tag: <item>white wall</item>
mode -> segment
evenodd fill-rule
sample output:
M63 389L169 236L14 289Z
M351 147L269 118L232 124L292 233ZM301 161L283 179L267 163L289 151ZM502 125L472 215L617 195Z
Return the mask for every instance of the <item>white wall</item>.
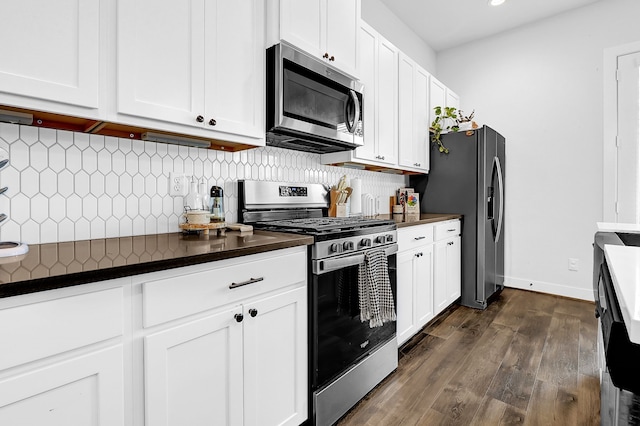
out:
M592 299L592 243L597 221L602 220L603 178L602 174L603 132L603 52L605 48L640 40L640 3L636 0L607 0L511 31L439 53L437 59L437 76L461 95L463 111L468 112L475 108L478 122L494 127L507 138L506 195L506 282L509 286L525 288L585 299ZM579 271L568 271L568 258L579 258Z
M436 52L410 29L379 0L362 0L361 13L362 19L374 28L379 33L429 72L435 75L436 69Z

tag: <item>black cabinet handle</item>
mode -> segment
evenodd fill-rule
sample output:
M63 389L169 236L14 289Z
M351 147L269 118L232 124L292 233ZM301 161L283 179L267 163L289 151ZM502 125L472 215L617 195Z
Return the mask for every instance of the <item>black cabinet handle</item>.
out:
M257 309L253 308L249 310L249 313L251 317L256 317L258 313Z
M204 117L202 115L199 115L196 117L196 121L200 123L204 122Z
M239 323L243 321L244 317L242 313L237 313L239 314L235 314L234 317L236 321L237 322Z
M329 61L334 61L335 60L334 56L331 56L329 59Z
M216 120L212 118L212 119L209 120L209 125L214 126L218 123L217 122Z
M251 284L264 280L264 277L259 277L261 278L251 278L248 280L244 282L236 283L232 283L230 286L229 284L229 289L232 289Z
M322 57L326 59L330 58L329 57L329 54L327 53L325 53Z

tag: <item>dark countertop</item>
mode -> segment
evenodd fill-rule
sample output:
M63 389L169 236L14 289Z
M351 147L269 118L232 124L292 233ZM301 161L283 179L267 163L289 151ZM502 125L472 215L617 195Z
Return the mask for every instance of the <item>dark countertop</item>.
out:
M135 275L231 258L297 246L313 244L313 237L284 233L254 230L253 233L241 233L237 231L227 231L225 236L216 236L214 231L209 236L187 235L176 233L89 240L33 245L28 246L30 251L19 260L12 258L0 259L0 298L36 292Z
M396 222L398 228L402 228L412 226L425 224L450 220L457 219L461 219L463 215L457 214L452 214L430 213L421 213L419 220L410 221L406 222ZM392 219L391 215L380 215L377 217L387 219Z

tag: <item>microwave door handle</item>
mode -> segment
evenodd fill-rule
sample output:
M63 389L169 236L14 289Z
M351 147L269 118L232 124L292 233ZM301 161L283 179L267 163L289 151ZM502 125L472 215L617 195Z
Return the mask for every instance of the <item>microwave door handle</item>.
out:
M348 111L348 103L345 104L345 108L344 112L345 118L345 123L348 131L353 134L356 130L358 121L360 120L360 104L356 92L350 88L349 95L354 105L355 112L352 124L349 120Z

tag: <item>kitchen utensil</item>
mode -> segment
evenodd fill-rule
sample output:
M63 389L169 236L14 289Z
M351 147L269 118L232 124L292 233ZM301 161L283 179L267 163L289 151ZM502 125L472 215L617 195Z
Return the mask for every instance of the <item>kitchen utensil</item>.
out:
M355 178L352 179L350 184L352 189L351 197L350 198L351 202L350 207L350 215L358 215L362 213L362 198L361 200L362 192L362 183L361 179Z
M211 208L211 220L215 222L222 222L225 220L224 205L223 188L216 186L212 186L210 191L212 207Z
M227 228L231 230L243 232L251 232L253 231L253 227L252 225L240 224L237 223L233 224L227 224Z
M206 210L188 210L182 215L186 217L187 223L194 225L210 224L210 213Z
M184 199L184 206L185 210L202 210L203 208L202 197L199 191L198 182L193 175L191 178L190 189L188 195Z

